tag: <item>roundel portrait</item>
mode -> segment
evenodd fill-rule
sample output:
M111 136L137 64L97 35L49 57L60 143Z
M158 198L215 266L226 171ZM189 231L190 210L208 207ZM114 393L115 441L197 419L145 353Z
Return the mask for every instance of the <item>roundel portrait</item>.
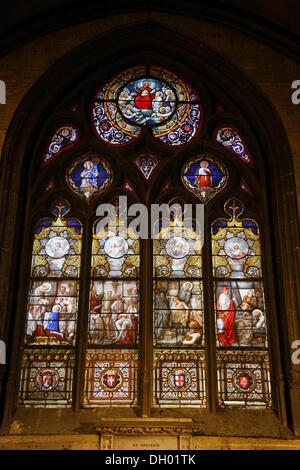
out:
M223 190L228 181L228 172L224 164L208 156L197 156L186 162L182 169L181 178L184 185L189 191L193 193L204 203L213 197L222 190Z
M69 187L76 193L88 199L106 190L111 184L113 177L112 169L107 161L103 158L93 154L88 154L83 157L75 161L73 165L67 170L66 180Z

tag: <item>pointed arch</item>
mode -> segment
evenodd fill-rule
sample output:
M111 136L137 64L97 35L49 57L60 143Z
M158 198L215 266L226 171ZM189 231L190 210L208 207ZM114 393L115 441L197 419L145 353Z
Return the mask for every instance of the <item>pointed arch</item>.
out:
M1 162L1 207L4 219L11 221L1 227L1 241L7 254L1 265L4 321L1 326L3 336L7 341L9 365L17 364L19 338L21 333L22 317L22 299L28 285L26 278L30 256L24 257L20 270L15 261L22 252L30 253L30 241L26 235L31 224L32 201L38 197L30 190L39 175L40 150L45 143L38 138L43 116L51 113L60 96L67 96L70 89L81 81L88 84L81 98L82 109L86 110L86 103L90 102L98 85L120 70L140 62L146 49L150 62L162 64L175 72L180 69L181 73L192 86L202 92L204 114L208 118L193 141L185 151L195 154L195 147L202 149L208 144L204 142L212 107L210 96L201 83L209 76L213 87L226 94L233 104L238 103L243 110L244 125L249 131L247 138L255 152L258 171L256 178L262 188L259 195L258 218L264 221L264 227L266 275L268 279L268 300L272 314L272 361L274 373L274 407L280 418L281 423L296 427L297 419L293 403L297 392L292 387L284 397L284 387L288 385L290 376L296 372L290 360L290 345L297 335L297 323L298 293L292 286L299 273L295 249L299 235L293 166L286 134L278 116L264 96L236 68L205 46L198 49L192 41L157 25L151 25L151 42L146 42L142 35L144 24L114 31L82 45L57 62L36 84L24 98L13 118L5 140ZM162 154L161 176L152 177L146 190L142 182L135 181L139 194L144 202L151 202L156 198L167 175L171 172L173 180L180 165L176 166L176 161L184 158L181 150L173 156L171 150L163 149ZM124 169L126 160L117 150L113 152L89 137L89 126L83 123L87 115L83 110L82 125L82 145L90 144L107 153ZM12 367L5 388L6 397L5 420L9 422L15 408L16 384ZM132 156L141 146L160 150L159 143L152 142L146 130L136 141L136 146L129 151ZM111 66L95 73L99 60ZM78 410L80 406L80 394L77 390L73 409ZM58 74L61 78L59 85L49 87L49 83L53 84ZM31 109L31 120L24 122L24 116ZM213 210L211 204L208 208L208 218L212 218ZM131 181L136 177L134 171L129 170ZM19 295L15 296L11 286L16 286ZM272 135L277 135L277 145L273 143ZM284 169L281 162L283 151L285 156ZM83 215L85 206L77 203ZM275 303L275 290L281 292ZM215 410L217 404L213 401L210 408ZM272 253L278 253L276 264ZM170 172L171 157L175 162ZM147 387L145 381L142 386L144 392ZM246 97L243 91L246 87L248 92ZM86 77L91 77L89 82L85 82ZM285 312L289 312L289 319L286 318ZM290 253L288 259L284 253Z

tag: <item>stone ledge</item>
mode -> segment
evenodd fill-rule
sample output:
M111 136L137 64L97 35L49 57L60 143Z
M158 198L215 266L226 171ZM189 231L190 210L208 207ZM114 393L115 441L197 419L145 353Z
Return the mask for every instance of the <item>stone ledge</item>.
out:
M205 436L193 436L193 450L300 450L300 439L285 439L267 438L233 437Z
M15 435L0 435L0 450L66 450L64 449L72 450L99 450L99 436L95 434L82 434L60 435L23 435L19 434Z
M142 432L133 435L115 434L109 434L105 428L105 433L102 434L100 438L99 434L78 434L56 435L0 435L0 450L102 450L202 450L300 450L300 439L249 438L241 437L197 436L182 433L177 435L163 434L143 435Z

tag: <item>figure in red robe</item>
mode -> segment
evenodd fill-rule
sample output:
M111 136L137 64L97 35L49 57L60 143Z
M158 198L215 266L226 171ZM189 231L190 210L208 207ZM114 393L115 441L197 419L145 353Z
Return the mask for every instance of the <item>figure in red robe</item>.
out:
M154 89L154 90L150 88L150 82L148 81L143 81L143 86L135 90L138 92L138 96L136 96L135 101L135 106L139 109L145 109L152 110L152 101L155 97L156 89Z
M208 162L204 160L200 162L200 166L198 170L197 171L196 176L195 185L199 187L211 187L212 185L212 173L210 169L208 167Z
M237 343L237 341L234 329L234 325L236 305L236 296L237 295L233 294L234 300L230 299L228 294L229 290L229 287L223 287L222 292L219 296L217 302L218 322L218 335L222 346L229 346L234 343ZM223 328L221 326L223 321ZM220 323L219 320L223 320Z
M101 313L101 308L102 304L103 294L99 294L93 289L91 294L90 303L90 311L92 312Z

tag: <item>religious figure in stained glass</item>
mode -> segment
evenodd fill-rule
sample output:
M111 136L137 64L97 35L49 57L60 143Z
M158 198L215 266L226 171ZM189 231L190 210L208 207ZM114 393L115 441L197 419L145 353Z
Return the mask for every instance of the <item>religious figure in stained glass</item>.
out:
M191 87L172 73L154 65L141 65L122 72L104 85L97 95L93 104L92 115L93 122L96 132L102 140L113 145L121 145L128 144L140 134L141 126L150 125L153 135L167 145L181 145L191 140L197 133L201 124L202 108L197 95Z
M122 220L116 226L102 227L99 220L94 225L94 229L92 249L92 272L94 277L125 277L136 276L138 272L140 255L139 250L140 243L139 236L132 227L122 226ZM130 224L129 219L126 223Z
M205 203L226 186L228 179L228 172L224 165L217 161L207 156L199 156L191 159L183 166L181 176L182 181L186 188L193 193L204 203Z
M159 124L169 118L170 115L174 112L176 104L176 99L175 92L165 83L156 79L151 78L147 79L142 79L129 83L123 88L121 89L118 100L118 103L120 110L124 117L134 123L141 124L151 124L149 125Z
M26 334L25 343L30 344L41 345L74 344L75 339L78 298L78 281L69 279L79 277L80 267L82 227L78 219L66 219L65 215L69 209L67 202L58 202L53 206L52 210L57 219L42 219L37 225L33 246L32 265L32 276L34 280L29 293L26 326Z
M35 281L30 293L28 309L26 333L27 334L26 341L30 344L73 344L75 339L75 329L77 309L77 291L78 287L76 281L59 281L39 282Z
M198 281L175 281L157 281L154 286L154 317L155 345L191 346L198 347L202 345L203 335L203 310L202 301L203 297L202 290L202 284Z
M94 281L91 287L90 304L90 330L89 335L91 344L105 345L118 344L134 345L136 343L138 322L139 306L139 290L137 281Z
M259 281L232 281L229 283L218 281L216 285L216 301L217 329L219 342L220 346L225 347L231 346L232 347L246 346L265 347L267 343L266 334L265 310L262 283Z
M111 183L113 178L112 174L112 170L109 164L104 159L88 153L85 157L78 160L68 169L66 179L69 186L72 190L88 199L92 196L100 193L107 189Z
M229 218L217 219L212 225L212 245L215 300L217 354L218 360L219 394L221 406L229 405L242 406L270 406L270 382L267 350L268 346L265 303L261 264L260 237L258 224L254 220L240 217L244 209L243 203L236 198L232 198L225 203L224 208ZM228 351L228 355L221 353L222 349Z
M43 277L75 277L79 275L82 231L80 222L76 219L65 219L64 216L68 210L68 206L65 202L60 202L53 208L53 213L57 216L56 220L50 219L43 219L37 224L34 238L32 258L32 264L31 273L34 278Z
M182 221L176 218L172 221L162 218L159 222L159 229L157 237L154 240L154 275L157 277L197 277L201 276L201 271L202 267L201 262L202 240L202 236L196 221L190 220Z
M72 389L73 371L75 359L74 348L76 342L79 289L79 281L81 262L81 249L82 227L80 220L66 217L70 207L66 200L58 200L53 202L51 210L55 217L41 219L36 225L33 244L30 287L28 295L21 380L20 382L19 401L20 406L51 407L72 407Z
M123 220L121 207L117 205L108 209L114 217L110 224L104 217L97 219L93 226L93 233L88 332L88 349L86 353L86 374L84 406L107 406L114 403L120 406L135 406L137 402L137 377L138 355L137 348L139 340L140 297L139 276L140 243L139 236L130 225L130 219Z
M161 407L173 406L182 407L206 407L205 376L205 340L202 275L202 235L198 222L185 212L185 206L180 199L175 198L168 203L173 215L168 218L164 216L155 222L155 236L153 242L153 273L154 277L153 298L153 332L154 358L153 381L153 405Z

